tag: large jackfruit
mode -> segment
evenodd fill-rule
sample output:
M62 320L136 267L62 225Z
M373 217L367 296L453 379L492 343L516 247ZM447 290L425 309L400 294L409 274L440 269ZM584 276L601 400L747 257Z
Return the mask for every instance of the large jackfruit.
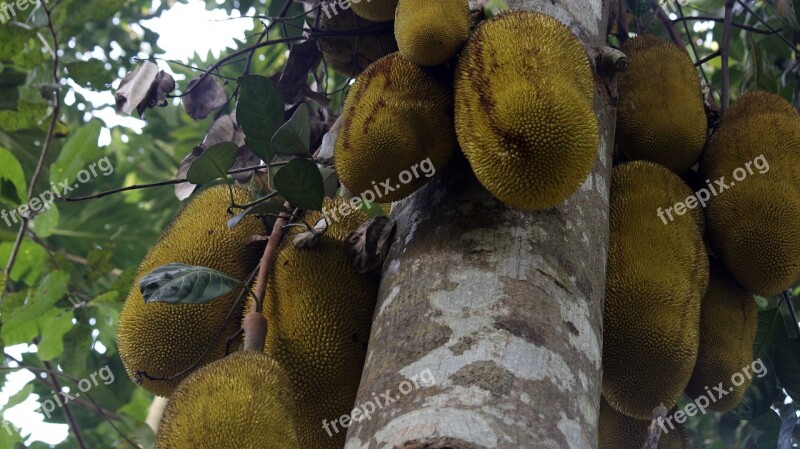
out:
M321 32L336 33L344 33L340 36L330 36L322 37L318 40L320 48L324 54L326 63L339 72L349 76L354 76L361 72L374 62L384 56L397 51L397 44L394 38L392 22L373 22L355 15L351 9L337 9L335 13L324 9L321 13L320 28Z
M432 66L442 64L453 58L461 47L467 40L472 22L468 0L438 0L434 2L427 0L400 0L396 12L395 35L401 55L415 64L426 66Z
M357 15L372 21L379 22L392 21L395 17L395 12L398 4L398 0L360 0L354 1L350 1L353 12L354 11Z
M724 117L718 129L711 138L701 164L701 171L717 193L711 197L706 213L709 239L716 253L731 274L746 290L759 295L773 295L789 287L800 278L800 227L794 225L800 213L800 117L783 99L776 99L771 105L758 99L766 96L761 95L754 97L746 96L739 100L743 105L733 108L733 115Z
M710 401L709 409L720 412L728 411L738 405L750 384L750 376L742 376L742 385L736 386L731 381L732 377L753 362L753 344L758 324L757 308L753 296L741 287L719 263L712 263L709 287L701 308L700 337L699 353L692 377L685 392L694 399L704 395L708 398L707 390L723 384L728 394L715 401Z
M616 411L605 399L601 397L598 433L599 431L599 449L641 449L648 434L650 420L641 420L629 417ZM658 449L689 449L688 433L683 425L672 421L664 424L658 445ZM675 428L670 428L670 422Z
M284 238L270 275L264 306L264 313L268 321L268 331L265 351L285 367L292 382L297 413L296 418L299 440L302 447L321 449L341 449L344 445L346 431L339 426L337 433L332 424L325 430L323 422L330 423L353 410L364 361L378 289L378 276L358 274L346 259L344 238L368 218L362 211L353 211L328 224L327 231L312 248L297 248L292 243L292 236L300 231L296 229ZM351 210L342 198L332 199L326 198L323 210L332 211L341 207ZM323 217L319 212L309 212L304 219L312 225Z
M629 68L619 76L616 139L621 151L631 160L649 160L660 164L679 174L689 170L699 157L706 141L708 127L705 112L700 80L694 65L686 52L671 43L654 36L642 35L627 41L622 49L629 59Z
M516 11L499 15L482 23L473 33L460 56L456 73L455 118L458 141L479 181L497 198L507 204L520 209L535 210L553 207L569 197L585 180L594 164L599 142L598 122L593 110L594 81L588 58L582 45L569 29L552 17L537 13Z
M604 396L615 409L629 416L648 420L653 409L661 403L670 409L678 401L691 376L698 351L701 302L707 288L709 273L708 258L702 237L697 208L689 209L682 215L674 215L674 221L666 223L658 216L658 208L666 208L691 196L692 192L679 177L662 166L644 161L635 161L620 165L612 170L610 205L610 234L604 314L603 375L602 391Z
M277 362L265 354L252 351L241 351L216 361L194 372L181 383L170 398L159 427L155 449L299 449L294 418L295 405L288 375Z
M142 276L165 264L178 263L208 267L244 281L257 264L260 250L256 247L245 246L249 236L264 233L262 222L254 217L246 217L233 229L228 229L226 210L230 204L230 195L227 186L214 186L198 194L172 222L142 262L130 292L121 311L117 333L119 353L129 375L149 391L160 396L169 396L181 378L168 381L150 380L137 372L146 372L148 376L164 378L175 375L192 365L210 348L200 366L224 356L226 338L236 333L239 328L243 306L239 307L225 325L221 336L216 338L239 292L233 292L209 303L197 305L156 303L145 304L138 283ZM250 198L249 192L242 188L234 188L234 197L239 204L247 203Z
M358 77L346 100L342 116L342 126L335 145L334 158L338 175L343 184L356 196L372 191L379 194L372 196L379 202L396 201L409 195L426 183L431 175L445 165L457 148L452 112L453 100L451 80L448 76L432 69L427 69L408 62L396 52L373 64Z
M798 114L796 109L787 101L778 95L770 92L762 91L750 91L738 98L725 113L724 120L729 123L739 118L746 118L758 114L773 112L791 116L795 116Z

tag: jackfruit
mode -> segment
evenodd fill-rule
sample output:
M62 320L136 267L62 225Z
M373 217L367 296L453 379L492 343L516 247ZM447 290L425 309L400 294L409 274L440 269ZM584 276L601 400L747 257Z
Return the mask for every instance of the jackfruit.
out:
M736 386L731 381L734 375L753 362L753 344L758 324L757 310L753 296L737 283L719 263L711 263L709 288L701 306L700 337L699 352L693 374L685 393L694 399L704 395L708 398L708 390L723 384L728 393L717 400L710 402L709 409L720 412L725 412L737 406L742 399L749 385L752 376L742 376L741 385Z
M700 80L694 65L686 52L671 43L651 35L641 35L629 40L623 45L622 50L629 58L629 68L619 75L616 139L620 149L629 160L649 160L660 164L679 174L689 170L698 159L704 147L708 129Z
M299 441L302 447L321 449L341 449L344 445L346 430L332 422L353 410L366 352L374 306L377 299L379 278L375 275L361 275L346 261L344 239L369 218L361 211L353 211L341 197L336 199L326 198L323 211L346 210L349 214L329 223L326 231L313 247L296 248L292 243L292 236L302 231L295 228L284 238L274 263L274 269L270 275L264 306L264 314L269 322L265 352L285 367L292 383L296 408L296 421ZM319 212L308 212L304 218L305 222L313 225L323 217Z
M770 92L762 91L750 91L738 98L727 111L724 116L724 120L729 123L739 118L746 118L757 114L774 112L792 116L797 116L797 110L787 101L778 95Z
M339 36L327 36L319 38L318 43L328 65L339 72L349 76L354 76L361 72L374 62L384 56L397 51L397 45L393 33L393 22L373 22L355 15L351 9L336 9L336 13L323 9L320 22L320 30L324 33L344 33Z
M396 52L374 63L357 78L345 102L342 117L342 126L335 145L334 158L339 180L356 196L377 192L366 199L375 202L393 202L408 196L427 182L430 176L445 165L457 148L452 112L453 103L452 86L449 77L434 70L420 67L407 61Z
M295 405L288 376L284 369L274 360L263 353L252 351L242 351L213 362L194 372L179 385L170 399L159 427L155 449L299 449L294 418Z
M675 213L671 222L658 217L661 210L687 198L693 194L678 176L662 166L647 161L634 161L615 167L612 172L610 202L610 229L603 339L603 395L615 409L626 415L641 419L649 419L653 409L661 403L670 408L676 404L691 377L698 351L701 302L708 284L709 270L708 259L697 214L702 213L695 207L679 215Z
M552 17L537 13L517 11L496 16L482 23L473 33L459 58L456 74L455 117L458 141L479 181L499 200L516 208L531 210L550 208L560 203L580 187L593 167L599 143L598 123L593 108L594 82L587 55L582 45L569 29Z
M766 296L776 294L789 287L800 277L800 227L793 225L800 213L800 116L787 110L790 106L779 106L776 101L770 112L743 114L737 113L724 117L718 129L711 138L701 164L701 171L714 193L711 197L706 212L709 239L715 251L733 277L749 292ZM743 109L748 109L746 102Z
M159 396L169 396L181 378L168 381L150 380L139 372L145 372L148 376L163 378L175 375L194 364L210 348L200 366L220 358L224 355L226 338L235 334L239 328L243 306L239 307L225 325L221 336L216 338L239 292L234 292L205 304L194 305L190 304L145 303L139 287L140 278L158 267L170 263L179 263L209 267L243 281L257 264L260 251L258 247L248 247L244 244L250 236L264 233L263 224L256 218L247 216L233 230L227 227L229 216L226 212L231 198L227 186L214 186L198 194L172 222L139 266L135 281L121 311L117 334L119 353L129 375L144 388ZM234 188L234 197L239 205L250 201L249 192L242 188Z
M453 58L461 47L467 40L472 22L468 0L440 0L433 2L426 0L400 0L397 7L395 25L395 35L401 55L411 62L422 66L433 66L442 64Z
M616 411L605 399L601 397L599 420L599 449L641 449L648 434L650 420L641 420L629 417ZM688 433L683 425L673 421L664 423L658 445L658 449L689 449ZM670 425L674 426L673 430Z
M351 0L351 6L353 11L358 15L372 21L379 22L392 21L395 17L395 12L398 5L398 0L361 0L353 1Z

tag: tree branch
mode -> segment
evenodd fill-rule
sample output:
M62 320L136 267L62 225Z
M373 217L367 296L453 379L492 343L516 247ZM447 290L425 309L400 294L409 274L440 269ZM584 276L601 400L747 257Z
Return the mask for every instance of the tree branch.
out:
M735 0L726 0L725 7L725 12L723 34L722 41L720 45L722 80L721 103L721 113L724 115L730 103L730 79L729 56L730 34L731 36L733 9Z

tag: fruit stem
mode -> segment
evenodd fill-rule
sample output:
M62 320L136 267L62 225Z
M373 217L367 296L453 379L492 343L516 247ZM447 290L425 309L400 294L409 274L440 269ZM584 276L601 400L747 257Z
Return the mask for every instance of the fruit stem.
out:
M245 334L244 341L244 351L252 351L263 352L268 328L268 324L266 319L262 313L258 311L252 310L245 315L242 326Z

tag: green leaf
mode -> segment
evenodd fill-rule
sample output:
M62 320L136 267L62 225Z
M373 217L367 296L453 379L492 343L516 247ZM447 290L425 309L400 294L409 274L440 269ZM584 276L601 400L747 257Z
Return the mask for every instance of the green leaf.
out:
M70 310L54 310L50 317L42 323L40 338L37 348L37 354L41 360L51 360L61 355L64 349L63 340L65 335L72 329L73 325L72 321L73 315Z
M5 405L3 405L2 410L7 410L16 406L20 404L26 400L30 395L33 391L34 384L28 383L19 391L9 398Z
M236 227L245 216L252 215L270 215L268 214L276 215L284 212L288 213L289 211L280 204L269 200L253 206L241 212L228 220L227 225L230 229Z
M766 370L762 377L754 377L740 404L732 412L741 419L749 420L759 417L768 411L775 400L780 391L777 385L776 364L783 335L785 335L785 329L782 318L778 309L772 309L758 313L758 327L754 343L754 360L760 360Z
M27 202L27 185L23 169L20 163L12 153L4 148L0 146L0 166L2 169L0 172L0 179L8 180L14 188L16 192L16 199L22 203ZM15 199L2 189L2 184L0 184L0 196L7 198L14 201Z
M331 197L335 197L339 189L339 181L338 176L335 169L330 168L326 167L322 167L320 170L321 175L323 178L324 188L324 192L325 196Z
M30 293L23 304L18 305L5 316L2 328L0 328L0 334L5 342L10 345L29 342L43 331L48 322L60 310L55 308L55 303L67 293L67 286L70 279L69 274L60 270L52 272L45 277L37 288Z
M239 85L241 89L239 100L236 111L237 122L246 135L245 141L249 149L266 163L271 161L273 155L269 145L272 138L284 120L284 104L282 95L276 84L266 77L255 75L239 77Z
M46 268L48 256L46 251L39 245L24 239L21 245L16 261L11 273L10 278L15 281L20 281L30 286L36 285L36 283L44 272ZM12 242L0 243L0 265L5 267L10 256L13 246Z
M223 179L227 178L227 173L231 168L235 162L238 152L236 144L229 142L220 142L205 150L192 164L187 173L187 179L193 184L205 184L219 178Z
M310 128L308 107L304 103L298 108L293 115L275 134L272 139L271 146L275 154L292 156L293 155L307 156L309 154L310 142Z
M104 63L97 59L90 59L86 61L75 61L64 64L69 75L76 83L84 87L99 91L104 90L106 86L113 82L115 77L113 73L106 69Z
M274 178L274 184L279 193L288 201L295 206L307 210L321 210L324 197L324 183L320 172L316 164L306 159L294 159L285 166L278 170Z
M218 271L209 268L174 263L159 267L142 277L139 285L143 296L146 303L159 302L174 304L204 304L229 293L235 288L241 286L241 282Z
M778 414L772 410L768 410L767 412L755 419L751 420L748 424L750 425L761 433L758 437L757 442L757 449L773 449L777 447L778 437L781 426L781 420Z
M50 181L57 184L65 180L72 184L79 172L92 162L99 158L98 149L98 141L102 127L100 121L96 120L92 121L78 128L64 145L57 159L51 167L51 172Z
M48 205L49 207L43 212L35 216L30 225L32 229L39 237L43 238L51 236L53 232L58 226L60 217L58 209L56 205L53 203Z

